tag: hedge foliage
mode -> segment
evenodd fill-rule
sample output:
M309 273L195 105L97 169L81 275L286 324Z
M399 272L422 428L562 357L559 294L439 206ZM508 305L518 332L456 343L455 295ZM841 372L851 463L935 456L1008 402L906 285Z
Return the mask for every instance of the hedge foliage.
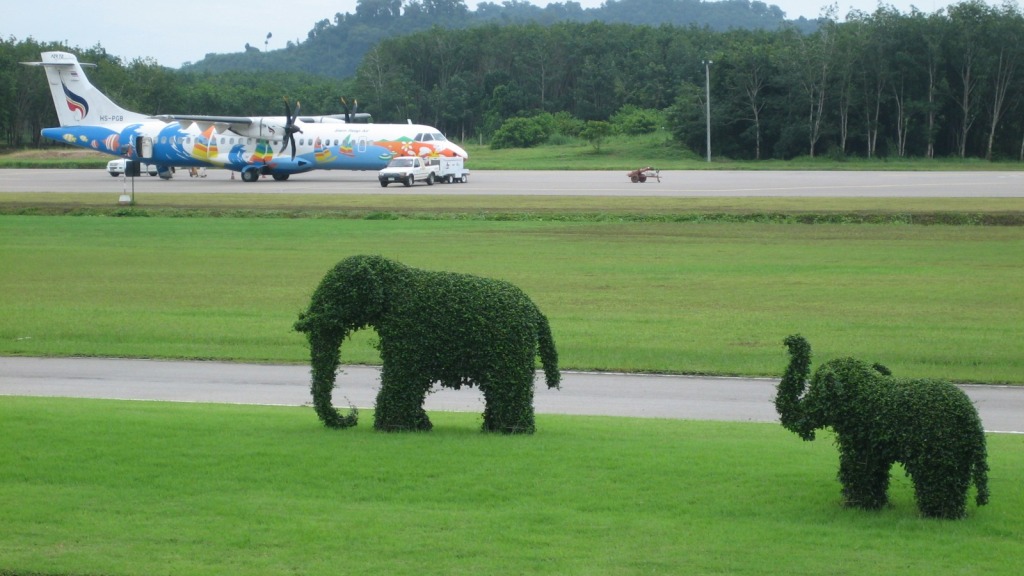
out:
M548 387L557 388L560 381L557 354L547 319L525 293L507 282L463 274L419 270L379 256L352 256L341 261L326 274L294 328L307 334L311 351L313 400L316 412L326 426L341 428L357 424L356 410L342 416L330 403L343 340L352 332L370 326L378 333L382 364L381 387L375 405L375 429L388 431L432 429L430 421L422 406L426 395L435 384L455 389L465 386L479 386L485 398L483 430L507 433L531 433L535 431L533 400L535 359L539 352Z
M839 478L845 505L867 509L877 509L886 505L890 470L893 463L900 462L912 479L918 509L927 517L957 519L965 516L967 492L972 481L977 489L976 503L980 506L988 502L986 441L981 421L975 408L965 393L948 381L896 378L884 366L868 364L853 358L834 359L819 366L810 380L811 347L803 337L795 334L784 339L790 355L790 362L777 390L775 404L783 426L807 440L814 440L816 428L832 427L840 453Z

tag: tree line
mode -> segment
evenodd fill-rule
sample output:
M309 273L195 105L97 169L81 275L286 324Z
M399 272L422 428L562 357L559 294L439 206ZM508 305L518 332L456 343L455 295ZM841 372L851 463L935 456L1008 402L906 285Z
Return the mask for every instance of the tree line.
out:
M880 6L874 13L852 12L842 22L828 13L809 34L794 27L714 30L707 26L657 26L579 22L491 24L459 29L438 28L379 41L364 55L353 77L341 79L308 73L250 69L212 73L187 67L173 71L147 59L125 63L98 47L77 51L81 60L99 65L87 71L91 79L121 105L146 113L282 115L282 96L302 101L303 113L337 113L341 95L355 100L379 122L412 120L437 126L451 137L490 140L510 118L560 118L546 125L570 127L640 114L643 126L665 127L680 144L704 156L707 96L710 87L712 156L742 159L791 158L799 156L950 157L1024 160L1024 78L1016 72L1024 50L1024 17L1014 3L996 7L972 0L929 14ZM0 39L0 130L8 147L39 143L38 129L57 123L42 70L17 65L17 61L37 60L40 51L68 46Z
M1015 3L992 7L979 0L970 0L931 14L914 10L906 14L884 5L872 13L852 12L842 22L826 17L815 32L804 34L793 28L715 31L705 27L645 26L569 22L550 25L483 26L464 30L433 30L383 41L366 54L356 74L357 89L378 121L402 121L411 117L437 126L450 135L493 135L508 118L564 113L581 120L604 121L626 108L657 112L677 140L701 155L705 154L707 91L710 87L712 154L740 159L791 158L799 156L922 157L976 157L1024 160L1024 76L1016 72L1024 54L1024 18Z

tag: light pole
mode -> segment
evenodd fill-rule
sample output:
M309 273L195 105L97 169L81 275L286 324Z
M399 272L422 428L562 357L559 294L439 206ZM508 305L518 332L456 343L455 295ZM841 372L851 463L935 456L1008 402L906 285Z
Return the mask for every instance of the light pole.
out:
M711 111L710 102L710 74L709 67L713 62L710 60L703 60L702 63L705 67L706 85L706 146L707 162L711 163L711 126L710 115Z

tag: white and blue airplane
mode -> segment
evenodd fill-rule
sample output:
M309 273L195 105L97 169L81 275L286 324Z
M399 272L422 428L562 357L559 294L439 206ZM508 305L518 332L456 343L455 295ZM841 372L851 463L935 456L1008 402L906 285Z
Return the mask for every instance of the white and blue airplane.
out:
M156 166L160 177L170 179L173 168L214 167L240 172L243 181L255 182L263 175L270 175L276 180L286 180L290 175L315 170L380 170L395 156L469 156L462 148L446 139L439 130L426 125L353 123L351 114L314 117L299 116L300 104L296 102L294 115L285 101L286 117L255 117L172 115L150 116L122 109L90 83L75 55L64 52L42 52L40 62L27 62L23 64L44 67L60 123L60 128L46 128L41 131L42 137Z

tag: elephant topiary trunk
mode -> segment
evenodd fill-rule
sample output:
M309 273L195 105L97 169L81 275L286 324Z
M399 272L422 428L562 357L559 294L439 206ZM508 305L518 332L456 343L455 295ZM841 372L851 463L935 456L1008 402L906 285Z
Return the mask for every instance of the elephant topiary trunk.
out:
M311 352L313 401L316 412L326 426L340 428L356 425L357 411L342 416L330 403L343 339L352 332L369 326L377 330L382 363L381 387L375 404L374 427L385 431L430 430L432 426L422 406L426 395L434 384L456 389L466 386L479 386L485 398L483 430L513 434L534 432L533 386L535 359L539 354L548 387L557 388L560 381L557 354L547 319L523 291L506 282L462 274L419 270L378 256L353 256L338 263L323 279L294 327L308 336Z
M839 478L845 505L867 509L879 509L888 503L889 472L893 463L900 462L913 481L918 508L924 516L955 519L965 517L967 494L971 482L977 490L976 505L985 505L989 500L986 440L978 413L966 394L951 383L939 380L894 378L885 367L851 358L834 359L819 366L809 381L811 349L805 338L795 335L784 339L790 354L790 362L777 390L775 403L782 425L807 440L814 440L814 429L832 427L840 454Z

